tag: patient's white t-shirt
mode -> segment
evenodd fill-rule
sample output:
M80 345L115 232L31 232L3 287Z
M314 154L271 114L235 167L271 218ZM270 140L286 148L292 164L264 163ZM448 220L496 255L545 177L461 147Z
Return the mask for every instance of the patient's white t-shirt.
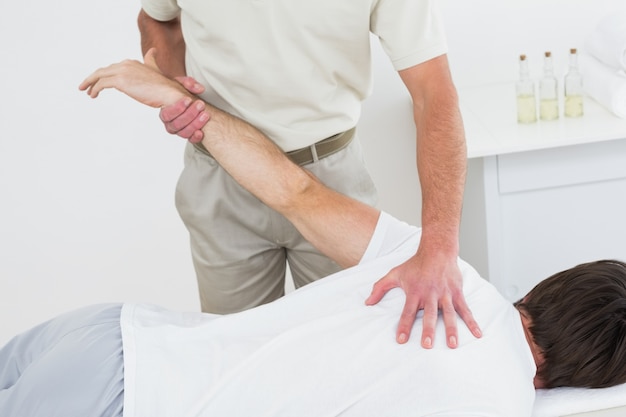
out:
M536 370L516 309L466 263L460 261L466 299L483 332L483 338L475 339L464 324L459 320L459 347L453 350L446 347L443 323L439 320L434 348L427 350L420 347L421 318L416 322L411 340L403 345L395 343L395 331L405 300L403 290L393 289L375 306L364 305L373 284L389 270L414 254L420 238L420 230L400 222L383 213L371 242L360 264L304 287L275 302L240 313L222 316L199 313L178 313L151 306L127 304L123 308L121 321L124 347L125 386L124 417L271 417L295 417L496 416L501 417L530 416L534 398L533 378Z

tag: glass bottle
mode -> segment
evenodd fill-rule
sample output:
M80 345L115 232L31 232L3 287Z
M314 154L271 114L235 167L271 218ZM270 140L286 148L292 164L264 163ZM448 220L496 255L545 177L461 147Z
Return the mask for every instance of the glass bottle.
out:
M566 117L581 117L583 114L583 90L582 77L578 65L578 60L577 49L570 49L569 64L569 69L564 79L565 100L564 109L564 113Z
M558 92L558 82L556 76L555 78L551 52L545 52L544 61L544 74L540 81L540 116L541 120L553 120L558 119L559 115Z
M535 88L535 83L530 77L530 72L526 55L522 54L519 59L519 78L516 84L517 104L517 117L518 123L534 123L537 119L536 105Z

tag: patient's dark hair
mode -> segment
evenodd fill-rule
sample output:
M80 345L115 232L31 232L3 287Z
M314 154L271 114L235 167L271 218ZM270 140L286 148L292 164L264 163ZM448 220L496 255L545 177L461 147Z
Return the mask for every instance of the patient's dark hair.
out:
M614 260L603 260L579 265L553 275L541 282L530 291L526 297L514 305L531 320L529 330L545 361L538 366L537 375L548 389L561 386L598 388L611 386L626 382L626 263Z

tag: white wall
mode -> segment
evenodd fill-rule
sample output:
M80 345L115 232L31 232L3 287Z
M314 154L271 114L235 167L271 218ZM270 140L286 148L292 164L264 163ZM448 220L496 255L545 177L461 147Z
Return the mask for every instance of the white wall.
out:
M624 0L439 0L446 23L447 34L449 42L449 55L456 84L460 87L472 85L515 80L518 76L518 58L521 53L527 54L534 76L540 76L542 69L544 51L551 51L554 57L556 72L564 74L566 70L569 48L577 48L584 53L584 42L589 33L603 16L612 11L626 6Z
M0 49L3 53L0 82L0 259L0 344L13 334L55 314L90 303L127 300L152 302L177 309L198 310L198 301L185 230L174 208L173 191L182 163L183 140L165 134L154 110L141 106L115 92L106 92L94 102L76 89L81 80L97 67L126 58L141 58L135 20L140 2L63 0L59 2L38 2L36 11L29 2L1 2L0 7ZM517 55L524 51L537 61L545 48L561 52L580 41L580 28L587 29L605 7L618 4L620 0L474 0L441 0L448 28L454 77L460 85L515 77ZM420 201L415 162L414 136L409 100L399 79L375 44L375 93L365 104L360 129L370 169L380 189L381 207L408 222L419 223Z
M567 71L569 48L577 48L583 53L585 39L601 18L611 11L625 6L622 0L438 0L446 26L449 48L448 55L454 80L462 95L462 87L494 83L511 82L517 79L519 54L527 54L533 77L541 76L544 51L551 51L554 57L556 74L563 74ZM373 46L375 83L373 95L365 102L363 115L359 126L370 168L379 187L381 199L380 206L400 218L414 224L420 224L421 200L415 164L414 128L412 124L410 102L406 90L376 42Z
M97 67L130 57L140 58L139 40L135 20L140 3L121 0L97 1L64 0L60 2L39 2L37 9L27 2L2 2L0 6L0 49L3 55L0 82L0 118L2 129L0 151L0 343L17 331L65 310L96 302L131 300L148 301L182 309L198 309L195 281L189 256L186 232L174 208L173 191L182 163L183 140L168 136L159 124L156 111L139 105L116 92L105 92L98 100L91 100L77 88L82 79Z

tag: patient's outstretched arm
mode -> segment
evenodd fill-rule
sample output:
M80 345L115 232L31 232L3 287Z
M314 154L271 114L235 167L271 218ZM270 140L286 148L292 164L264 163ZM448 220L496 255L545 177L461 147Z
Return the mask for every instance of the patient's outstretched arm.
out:
M260 131L244 121L205 103L212 119L203 127L204 138L202 143L226 171L245 188L266 204L286 216L307 239L322 252L344 267L358 263L368 244L379 216L378 210L329 189L308 172L291 162L280 149ZM155 50L150 50L144 58L145 63L128 60L97 70L85 79L79 87L95 99L103 89L114 88L151 107L161 107L172 104L186 97L191 100L197 99L175 82L161 74L154 58Z

